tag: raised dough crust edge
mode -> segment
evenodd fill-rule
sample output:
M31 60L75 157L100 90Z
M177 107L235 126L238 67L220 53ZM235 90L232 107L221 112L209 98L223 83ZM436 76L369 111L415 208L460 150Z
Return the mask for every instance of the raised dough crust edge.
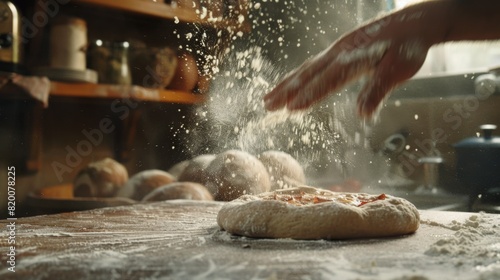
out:
M344 239L378 237L384 237L402 235L413 233L418 229L420 221L418 209L407 200L388 195L384 200L378 200L358 207L335 202L329 202L300 206L296 206L285 202L273 200L261 200L264 196L274 195L274 191L256 196L245 195L224 205L218 213L217 222L221 228L233 234L251 237L268 238L317 239ZM301 187L297 189L311 193L335 193L310 187ZM364 194L355 194L376 199L377 195ZM288 188L287 193L292 190Z

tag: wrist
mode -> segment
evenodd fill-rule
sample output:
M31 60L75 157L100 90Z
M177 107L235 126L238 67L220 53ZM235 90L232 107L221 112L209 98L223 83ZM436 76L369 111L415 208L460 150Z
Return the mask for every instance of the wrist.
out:
M449 40L450 35L453 31L455 26L456 18L458 11L457 2L461 2L461 0L434 0L422 2L422 12L428 14L426 19L422 23L428 25L428 28L424 28L422 32L429 32L429 44L432 45L443 43Z
M400 32L407 36L407 32L411 30L413 36L421 39L423 43L429 47L433 45L445 42L452 31L455 20L456 9L455 4L461 0L429 0L427 1L417 3L398 11L390 17L396 20L394 26L395 30L392 32ZM401 28L401 25L406 25L405 27Z
M500 39L500 26L497 21L500 17L500 1L496 0L441 0L444 4L448 5L449 15L446 21L447 31L443 38L443 42L448 41L481 40L491 40Z

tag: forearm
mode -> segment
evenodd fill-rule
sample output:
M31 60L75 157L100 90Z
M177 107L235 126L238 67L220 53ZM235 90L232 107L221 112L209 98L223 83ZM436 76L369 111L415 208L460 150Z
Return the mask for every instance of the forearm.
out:
M442 1L450 1L450 15L448 25L448 29L443 39L443 42L448 41L479 40L491 40L500 39L500 0L441 0Z

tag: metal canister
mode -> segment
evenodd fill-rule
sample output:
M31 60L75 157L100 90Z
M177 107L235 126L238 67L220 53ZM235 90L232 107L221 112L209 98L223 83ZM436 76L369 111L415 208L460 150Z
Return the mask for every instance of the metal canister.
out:
M50 67L60 69L67 69L84 71L86 67L87 29L86 22L82 19L74 17L60 16L54 20L51 28L50 41Z
M21 20L19 11L11 1L0 1L0 71L11 72L19 72L19 66L22 62L21 33Z

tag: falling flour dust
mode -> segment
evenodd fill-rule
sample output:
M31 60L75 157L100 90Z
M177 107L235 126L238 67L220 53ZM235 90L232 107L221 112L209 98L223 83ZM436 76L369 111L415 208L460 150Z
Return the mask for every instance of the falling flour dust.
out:
M210 58L212 69L205 70L214 73L207 102L200 106L194 113L194 119L189 127L184 127L189 134L186 154L191 155L218 153L230 149L240 149L255 155L267 150L279 150L290 154L302 164L308 178L326 177L325 180L335 184L347 178L356 178L366 183L381 182L391 167L386 158L373 152L369 144L370 124L365 123L357 117L355 110L357 94L361 85L355 83L349 87L331 95L308 111L293 114L285 110L274 112L265 112L263 98L286 73L281 64L295 64L295 58L287 50L305 50L304 54L313 55L312 50L324 50L339 34L325 34L336 30L350 20L346 13L346 22L338 22L328 13L353 10L349 4L335 5L328 3L310 3L306 1L288 3L280 3L286 6L286 18L277 18L265 13L273 10L275 4L256 1L250 8L251 12L249 18L257 34L251 35L248 42L239 34L234 35L235 40L224 52L224 59ZM340 62L356 59L378 61L390 45L390 41L382 41L365 48L357 48L339 56ZM331 22L309 21L315 13ZM376 33L380 26L374 26L369 32ZM298 31L292 34L287 33L293 29L302 30L303 34ZM308 50L303 41L311 43ZM276 49L270 50L272 44L277 44ZM313 30L320 35L310 35ZM241 38L246 44L237 43ZM314 5L322 8L312 9ZM296 20L287 19L296 16ZM267 57L274 57L272 62Z
M208 102L197 109L194 125L188 129L192 137L191 148L193 154L218 153L230 149L239 149L255 155L268 150L277 150L289 153L300 162L309 174L322 173L338 174L339 179L344 176L346 171L355 167L354 161L346 156L356 145L362 148L366 144L359 140L359 134L353 124L355 119L353 107L355 97L346 95L336 95L310 110L297 113L291 113L285 110L270 112L265 111L262 98L283 74L261 55L260 48L255 47L229 55L229 65L222 69L220 75L213 81Z

